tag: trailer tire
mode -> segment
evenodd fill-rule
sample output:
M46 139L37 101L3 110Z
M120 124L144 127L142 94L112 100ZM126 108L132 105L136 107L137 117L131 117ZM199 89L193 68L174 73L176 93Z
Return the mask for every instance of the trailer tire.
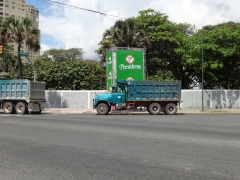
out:
M159 115L161 111L161 107L160 104L156 103L153 103L149 106L148 111L151 115Z
M5 114L11 114L15 113L15 105L11 102L8 102L4 103L3 109Z
M24 103L22 102L20 102L16 104L15 109L16 113L19 114L26 114L27 110L27 105Z
M110 111L109 110L109 106L108 105L104 103L100 103L97 107L96 110L97 108L97 113L100 115L105 115L109 113Z
M165 111L167 115L175 115L177 111L177 107L174 103L170 103L165 106Z

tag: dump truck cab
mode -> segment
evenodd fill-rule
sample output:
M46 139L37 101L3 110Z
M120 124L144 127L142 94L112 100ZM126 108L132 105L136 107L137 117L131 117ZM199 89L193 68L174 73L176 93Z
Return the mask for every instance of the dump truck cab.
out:
M95 99L93 99L93 104L94 108L98 108L97 109L98 114L107 114L110 112L112 104L113 105L115 105L119 103L125 103L126 101L126 87L120 84L121 85L115 85L111 86L111 90L110 93L106 93L96 94Z

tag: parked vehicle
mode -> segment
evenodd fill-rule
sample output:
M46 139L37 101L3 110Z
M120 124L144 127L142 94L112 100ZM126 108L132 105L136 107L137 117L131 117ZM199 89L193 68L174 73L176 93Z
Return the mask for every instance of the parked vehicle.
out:
M111 86L112 90L111 93L97 94L93 100L93 105L96 109L98 114L103 115L107 114L111 111L147 111L153 115L157 115L163 112L168 115L173 115L177 113L177 106L181 101L181 82L177 81L134 81L120 80L116 80L116 85Z
M12 113L22 114L33 113L40 114L45 107L45 101L46 103L45 94L45 87L46 83L44 82L39 82L31 81L26 79L10 80L8 79L6 74L1 73L0 78L0 106L6 114L14 114ZM4 75L4 78L1 77Z

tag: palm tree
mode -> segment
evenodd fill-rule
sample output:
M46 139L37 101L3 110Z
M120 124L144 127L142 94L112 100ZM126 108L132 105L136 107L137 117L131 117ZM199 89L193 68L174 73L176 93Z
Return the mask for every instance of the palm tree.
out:
M11 40L11 34L7 28L5 26L3 21L1 19L0 22L0 45L4 46L4 50L0 57L0 71L3 71L8 72L16 68L16 58L14 58L14 55L10 53L8 53L8 50L11 49L11 46L8 46L8 44Z
M101 55L102 55L102 62L104 62L106 55L107 50L112 47L114 46L119 47L127 47L131 48L133 47L149 49L151 48L151 43L144 30L139 28L139 27L135 20L131 19L124 20L126 21L120 20L116 21L116 22L112 27L108 29L103 33L103 37L100 43L98 44L102 47L96 52Z
M26 44L31 50L35 51L37 51L40 49L39 40L39 30L34 27L33 26L33 22L28 18L27 17L21 20L16 17L11 17L7 19L4 24L6 28L9 32L11 36L10 36L12 40L16 42L18 45L18 53L20 52L21 45L24 40ZM18 54L19 74L19 78L21 79L23 78L22 71L22 63L21 58Z
M17 55L16 57L13 53L5 52L4 54L4 58L0 58L0 71L10 72L15 70L16 68L17 70Z
M107 37L107 36L112 38L114 44L119 47L137 47L146 48L151 46L150 40L149 39L146 35L144 31L145 30L140 29L138 25L135 20L131 19L128 19L124 21L121 20L117 21L116 22L113 27L106 31L103 35L103 37Z
M39 31L38 29L33 27L33 28L30 29L30 33L27 33L26 35L25 42L29 49L35 51L35 52L39 50L40 48L39 35Z
M1 20L0 23L0 44L4 46L9 42L10 42L11 38L11 34L7 28L6 28L4 23L6 23Z

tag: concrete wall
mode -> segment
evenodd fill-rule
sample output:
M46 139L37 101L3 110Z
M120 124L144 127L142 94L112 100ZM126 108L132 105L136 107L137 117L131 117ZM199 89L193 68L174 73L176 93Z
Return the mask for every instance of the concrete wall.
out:
M203 97L204 107L207 108L217 109L220 108L240 108L240 90L204 90L203 93ZM181 107L184 108L201 108L202 106L202 91L200 90L182 90L182 97L183 103L181 103Z
M46 107L51 108L92 108L93 106L93 100L95 96L96 93L104 93L107 91L103 90L95 90L83 91L85 90L74 91L60 90L56 91L50 90L46 90L46 98L47 102L46 103Z
M92 90L86 91L82 90L78 91L58 91L46 90L46 107L51 108L93 108L93 103L92 101L96 93L105 93L105 90ZM222 108L240 108L240 90L203 90L204 108L211 108L215 109ZM180 106L183 108L202 108L202 90L182 90L181 95L183 101Z

